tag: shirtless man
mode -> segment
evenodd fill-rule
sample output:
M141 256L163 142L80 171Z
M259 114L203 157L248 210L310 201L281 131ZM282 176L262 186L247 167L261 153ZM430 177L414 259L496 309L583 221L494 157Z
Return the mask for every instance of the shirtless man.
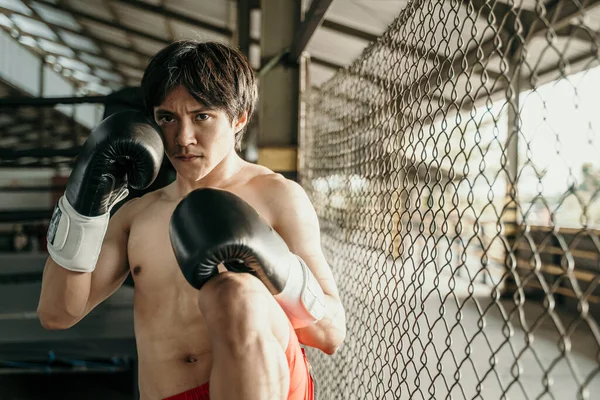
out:
M92 133L95 146L86 145L71 175L65 195L58 204L48 236L50 256L45 267L38 312L42 325L48 329L68 329L120 287L130 271L135 281L135 331L138 350L140 399L175 399L216 399L312 399L313 392L309 366L298 342L333 355L345 338L345 315L333 276L321 250L318 220L309 199L299 185L266 168L243 161L235 151L253 110L257 95L255 77L246 59L237 51L221 44L180 41L167 46L152 58L142 80L145 105L161 133L164 151L178 173L174 183L126 203L108 220L109 209L124 195L127 184L145 187L155 178L160 161L156 155L163 149L153 136L152 123L132 113L108 118ZM251 255L229 269L251 273L229 272L224 259L211 259L212 265L219 264L219 274L199 270L206 260L193 251L216 244L224 248L228 242L249 242ZM288 273L300 281L287 281L286 297L278 293ZM322 310L310 310L312 300L322 301ZM112 144L117 130L126 146ZM81 201L83 194L95 191L101 194ZM98 168L88 166L98 162L98 151L105 162ZM210 201L200 197L207 192L218 195ZM235 221L239 218L239 227L251 227L240 235ZM207 216L212 218L210 226L201 224ZM110 142L110 151L103 150L103 142ZM316 282L319 290L305 290Z

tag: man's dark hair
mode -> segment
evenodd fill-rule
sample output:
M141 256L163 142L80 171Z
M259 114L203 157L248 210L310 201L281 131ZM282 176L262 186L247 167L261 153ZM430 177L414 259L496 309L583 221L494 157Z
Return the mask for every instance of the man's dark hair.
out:
M257 98L257 87L254 72L245 56L240 52L226 45L214 42L202 42L194 40L183 40L172 43L161 50L152 57L144 73L141 84L142 94L145 108L152 116L154 107L160 105L171 90L182 85L201 104L210 108L224 110L231 121L242 115L244 111L248 111L248 123L253 112ZM236 134L236 146L239 150L244 129Z

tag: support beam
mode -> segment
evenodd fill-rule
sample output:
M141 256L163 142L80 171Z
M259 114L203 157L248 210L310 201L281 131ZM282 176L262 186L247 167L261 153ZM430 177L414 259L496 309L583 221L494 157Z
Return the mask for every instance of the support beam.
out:
M514 244L516 240L519 228L519 221L518 216L519 210L518 191L519 169L519 147L521 127L520 106L520 94L521 90L520 83L520 75L522 71L519 67L519 55L523 49L515 48L510 51L506 57L511 69L516 71L515 90L510 92L510 96L507 95L506 100L508 117L507 136L504 146L506 155L506 160L502 166L506 174L506 188L503 209L500 217L503 227L503 233L511 248L514 248ZM506 269L506 277L503 292L503 296L508 297L514 295L520 285L518 283L515 271L515 266L512 261L516 255L512 252L505 251Z
M42 149L43 148L26 150L4 149L0 149L0 157L3 161L8 160L12 160L20 158L29 157L39 158L60 157L74 157L78 155L81 150L81 147L73 147L75 148L59 149L54 149L50 148Z
M250 51L251 40L250 29L251 29L250 22L251 21L250 16L251 13L250 0L238 0L237 9L237 44L241 52L249 59Z
M236 41L238 47L243 55L247 58L251 65L256 61L251 59L250 53L251 45L254 41L251 35L251 11L253 7L254 0L237 0L237 18ZM247 126L242 142L242 157L247 161L256 162L257 144L257 133L258 125L257 118L252 118Z
M330 20L325 19L322 24L322 27L340 33L357 38L362 39L368 42L374 42L378 39L378 35L359 30Z
M454 59L445 60L436 68L431 69L430 71L419 78L416 81L399 87L398 92L401 96L414 96L420 93L430 93L433 88L438 88L437 80L445 81L449 76L454 71L462 71L465 64L468 68L472 68L475 64L479 63L479 55L482 54L491 58L492 56L506 50L497 44L495 35L489 39L478 46L473 46L464 56L460 56Z
M71 167L73 163L61 162L44 163L42 162L34 162L25 164L19 163L12 163L0 161L0 168L5 169L33 169L31 168L40 169L55 169L58 167Z
M66 186L54 185L47 185L45 186L0 186L0 193L12 193L35 192L55 192L53 191L61 192L66 190Z
M176 41L176 37L171 20L167 20L166 22L166 26L170 41ZM160 0L160 6L164 8L166 4L166 0Z
M579 72L585 69L591 68L600 65L600 59L597 50L593 49L576 57L566 60L566 64L569 66L568 71L572 74ZM562 76L563 71L554 66L550 66L546 68L536 71L536 88L546 83L557 79L559 74ZM520 90L529 90L535 88L532 84L529 76L523 77L519 84Z
M317 65L327 68L335 70L341 69L345 68L345 66L334 62L322 59L322 58L311 56L311 63Z
M565 37L569 38L576 39L583 42L592 44L599 41L600 35L600 31L594 31L585 26L579 25L571 24L566 26L555 31L556 35L560 37Z
M4 129L11 128L18 126L27 125L31 125L36 122L38 117L24 117L17 115L13 115L12 117L11 115L11 120L4 122L0 123L0 132L1 134ZM1 102L2 98L0 98Z
M300 66L296 63L278 63L260 78L259 115L258 122L260 126L258 138L258 151L268 148L270 153L276 148L285 148L296 147L298 142L298 123L300 76ZM261 31L261 49L263 59L268 60L275 58L289 48L300 25L301 7L300 1L262 0L261 5L262 10ZM296 175L294 171L287 176ZM277 166L273 166L278 173Z
M18 210L0 211L0 223L9 223L20 222L33 221L48 220L52 217L53 209L28 209Z
M426 49L421 46L414 46L410 45L405 42L401 42L393 39L392 43L393 47L388 48L390 52L400 52L404 54L414 54L418 58L424 58L432 62L437 65L441 65L446 59L445 56L441 55L434 49Z
M108 96L77 96L73 97L49 97L45 98L27 97L16 97L0 98L0 107L5 108L34 107L53 107L60 104L97 104L95 103L107 104L107 100Z
M298 30L290 47L289 61L297 62L300 55L306 48L307 45L318 27L322 24L325 15L333 0L313 0L307 13Z

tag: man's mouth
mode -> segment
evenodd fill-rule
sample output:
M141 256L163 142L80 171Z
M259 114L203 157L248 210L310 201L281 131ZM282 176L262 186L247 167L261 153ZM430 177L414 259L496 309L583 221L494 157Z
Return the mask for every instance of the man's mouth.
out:
M179 155L175 156L175 158L181 161L193 161L202 157L202 156L190 154L186 155Z

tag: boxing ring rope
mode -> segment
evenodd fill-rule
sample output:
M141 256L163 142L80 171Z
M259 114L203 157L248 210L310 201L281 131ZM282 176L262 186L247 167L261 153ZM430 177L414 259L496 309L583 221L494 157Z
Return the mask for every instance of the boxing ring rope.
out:
M303 91L299 178L314 203L321 222L323 248L336 276L347 312L348 332L345 344L332 358L309 349L321 399L592 399L600 392L600 331L598 327L600 292L600 121L598 110L600 87L600 6L598 1L552 1L411 0L385 33L346 69L340 71L321 87Z

